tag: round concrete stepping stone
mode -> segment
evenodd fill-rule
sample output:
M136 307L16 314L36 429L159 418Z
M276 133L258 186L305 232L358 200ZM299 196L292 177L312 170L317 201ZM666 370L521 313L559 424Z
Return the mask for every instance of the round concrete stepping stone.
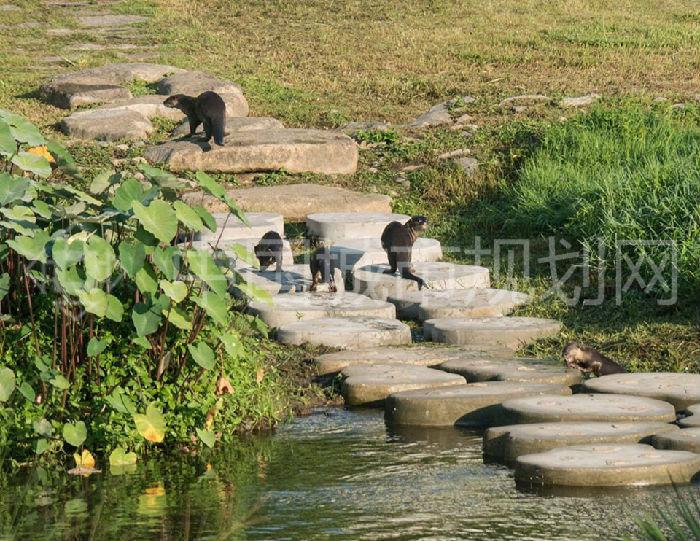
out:
M346 317L299 321L285 325L276 330L276 339L282 343L296 345L306 343L346 349L360 349L380 346L403 345L411 342L411 331L407 325L395 319L367 317Z
M468 382L493 381L506 381L555 384L569 386L580 383L582 379L580 371L551 363L544 362L540 359L532 358L509 358L504 359L457 359L446 361L437 368L452 373L456 373L466 378Z
M454 318L432 319L424 321L424 335L433 341L451 344L468 345L495 344L504 347L515 349L521 345L537 339L557 335L561 328L561 323L554 320L529 317L510 317L470 318Z
M220 79L212 75L199 71L183 71L169 76L159 81L157 89L159 94L166 95L181 94L196 96L206 91L212 91L218 93L226 103L226 116L231 117L246 117L249 112L248 104L239 85L231 81Z
M243 211L280 212L288 221L305 221L307 214L321 212L329 208L342 212L348 211L387 213L391 212L391 199L387 195L357 192L337 187L304 183L227 190L227 195L237 202ZM202 204L209 212L222 212L226 210L225 204L212 196L193 191L182 197L188 203Z
M416 262L412 264L416 275L426 282L426 289L443 290L490 287L489 269L483 267L470 265L459 265L447 262ZM390 269L388 265L373 265L353 270L354 291L374 298L384 300L390 297L402 296L407 292L418 291L418 284L414 280L404 279L398 273L393 275L383 272Z
M601 487L659 485L690 482L700 469L700 455L684 451L657 450L646 444L602 444L574 446L553 449L547 452L520 456L516 461L515 478L518 483L535 486Z
M248 117L228 116L226 119L226 129L225 133L229 134L237 132L264 129L275 129L284 128L284 126L279 120L269 117ZM185 120L181 125L176 128L173 132L173 137L180 137L189 135L190 131L189 126L189 121ZM199 134L203 133L203 126L201 125L195 130ZM161 100L164 98L159 96ZM264 209L256 209L259 210L266 210Z
M395 307L389 303L372 299L365 296L349 292L333 293L301 292L296 294L278 295L272 298L272 303L252 302L248 305L248 310L262 319L269 326L275 328L298 321L351 316L362 316L391 319L395 317Z
M396 305L399 317L407 319L417 319L424 321L429 319L456 318L497 317L510 313L515 307L527 303L530 297L526 294L507 290L487 288L466 288L468 289L410 291L394 296L390 296L386 299Z
M304 264L293 264L287 265L283 264L282 272L278 272L272 267L268 270L263 271L250 268L237 268L238 272L242 275L245 282L252 283L274 295L289 293L291 294L305 292L309 291L312 284L312 279L309 266ZM336 287L338 292L344 292L344 283L339 271L336 276Z
M382 405L386 398L393 393L414 389L423 389L458 385L464 383L464 379L457 375L449 374L422 366L374 365L347 367L341 373L345 378L342 383L341 392L347 405L353 406L362 405Z
M666 401L674 405L677 411L683 411L690 406L700 402L700 374L680 373L624 373L589 379L584 386L587 391L597 393L604 393L625 394L648 397Z
M680 426L685 428L700 427L700 404L695 404L686 408L685 412L688 416L681 419L677 422Z
M655 448L660 449L687 451L700 454L700 427L695 427L659 434L654 436L652 443Z
M356 171L358 156L358 146L350 137L334 132L309 129L270 129L268 130L254 130L232 133L225 138L225 146L221 147L198 141L174 141L147 148L144 152L144 157L152 163L166 165L172 171L192 171L201 170L211 172L236 173L285 170L290 173L352 174Z
M246 217L250 225L247 225L231 214L226 212L212 214L217 224L217 232L212 232L206 229L198 236L197 240L208 242L215 242L221 234L221 240L229 241L233 240L253 238L261 239L266 232L270 231L274 231L284 237L284 221L282 215L274 213L246 213Z
M413 346L409 347L389 347L375 348L358 351L342 351L320 355L315 361L319 374L324 375L338 372L348 366L383 364L416 365L425 366L435 366L451 359L457 359L502 357L511 354L506 350L487 348L470 349L447 347L423 346Z
M483 444L483 452L485 459L502 463L513 466L518 456L545 452L555 448L577 445L587 445L633 443L649 443L656 434L678 431L676 425L660 422L630 423L582 422L568 422L564 423L546 423L528 424L489 428L484 435Z
M569 397L538 397L509 400L503 404L503 409L512 424L522 424L548 422L634 422L649 421L670 422L675 421L675 412L671 404L654 399L621 395L585 394L577 394Z
M321 213L309 214L306 219L307 235L331 243L335 243L346 239L369 238L380 238L386 226L393 221L404 223L410 219L408 215L400 214L366 213L354 212L325 212Z
M226 239L222 238L218 244L218 248L235 261L235 268L239 270L244 269L252 269L252 267L248 262L238 259L233 249L233 245L242 245L249 253L253 254L255 245L259 244L260 238ZM283 239L282 261L283 271L288 269L292 273L299 273L302 267L308 267L308 265L303 265L295 266L294 259L290 243L287 239ZM192 247L198 249L211 249L216 242L217 238L212 238L208 236L209 240L205 241L198 240L192 242ZM187 241L179 245L189 245ZM274 271L274 265L268 268Z
M446 426L487 427L507 423L500 405L505 401L518 397L525 397L537 395L571 394L571 389L560 385L491 381L456 386L444 389L428 389L395 393L388 397L386 402L385 417L388 424L426 426Z
M347 274L358 268L373 265L388 265L387 255L381 244L380 235L374 238L344 239L330 247L331 252L338 259L340 269ZM434 239L419 237L414 244L412 250L412 262L433 262L442 259L442 250L440 242Z

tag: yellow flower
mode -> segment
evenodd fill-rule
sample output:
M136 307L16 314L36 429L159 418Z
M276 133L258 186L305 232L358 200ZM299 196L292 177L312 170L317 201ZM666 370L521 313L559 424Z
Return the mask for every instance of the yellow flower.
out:
M26 149L28 153L43 157L50 163L55 163L55 160L52 154L48 150L47 146L37 146Z

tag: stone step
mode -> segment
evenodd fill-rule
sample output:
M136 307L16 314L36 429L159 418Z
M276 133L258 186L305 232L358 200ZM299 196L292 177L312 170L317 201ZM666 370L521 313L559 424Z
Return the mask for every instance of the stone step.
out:
M524 424L548 422L637 422L648 421L671 422L675 420L675 411L671 404L659 400L625 395L601 394L578 394L568 397L558 397L552 396L516 399L503 403L504 412L513 424Z
M144 149L144 157L153 164L166 165L172 172L201 170L209 172L234 173L277 171L283 170L290 173L347 174L356 173L358 154L357 144L349 137L334 132L310 129L276 129L254 130L232 133L225 137L224 147L193 140L168 142Z
M653 398L666 401L674 405L677 411L684 411L690 406L700 402L700 374L682 373L623 373L589 379L584 385L586 392L624 394Z
M307 236L331 243L336 243L347 239L370 238L380 239L385 227L390 223L396 221L403 223L409 220L409 216L403 214L350 212L325 212L306 215Z
M404 345L411 342L411 330L407 325L395 319L367 317L345 317L343 318L329 318L296 322L287 324L277 329L276 338L279 342L294 345L300 345L305 343L344 349L361 349L382 346Z
M466 378L469 383L485 381L506 381L555 384L567 386L579 384L582 380L581 371L534 358L508 358L504 359L451 359L436 367L451 373L456 373Z
M391 212L391 198L385 195L357 192L337 187L315 184L303 183L235 189L227 190L227 195L237 202L241 209L245 211L272 212L281 213L287 221L305 221L308 214L321 212L328 209L335 209L341 212L366 212L387 213ZM211 212L222 212L227 210L225 204L212 196L196 192L184 194L183 199L189 204L201 204Z
M652 443L655 448L662 449L685 451L689 451L700 455L700 426L693 428L687 428L676 431L671 431L660 434L654 436Z
M390 296L386 299L396 306L398 315L403 319L416 319L423 321L430 319L494 317L506 315L513 311L516 307L527 303L530 299L527 294L507 290L487 288L469 288L459 289L408 291L394 296Z
M310 270L308 265L304 264L287 264L285 263L281 272L277 272L274 267L270 267L270 270L257 270L250 268L239 269L239 271L245 281L253 284L265 290L272 295L279 295L279 294L308 292L312 284L312 279ZM344 283L339 272L336 273L336 284L337 292L344 292Z
M394 306L387 302L370 299L365 296L349 292L335 293L301 292L303 293L279 295L272 298L272 303L258 302L253 302L248 305L248 310L262 319L269 327L278 328L290 323L328 318L339 318L349 316L360 316L391 319L396 317Z
M354 406L362 405L367 406L381 406L389 395L402 391L413 389L423 389L458 385L464 383L464 379L460 376L431 369L425 366L407 365L402 366L394 365L367 365L347 367L342 370L343 379L341 391L347 405Z
M507 317L477 318L456 318L432 319L424 322L424 336L432 341L458 345L487 345L492 344L507 348L516 349L524 344L540 338L555 336L560 332L561 324L555 320L526 317Z
M233 250L233 245L243 245L252 256L254 253L254 248L259 242L261 238L246 238L242 239L234 239L226 240L222 239L217 246L228 256L235 260L235 269L252 269L249 263L239 259ZM282 259L283 270L289 269L292 274L298 273L305 265L295 266L294 259L290 243L287 239L283 239L283 244ZM210 249L216 242L216 237L209 241L192 241L192 247L198 249ZM181 243L181 247L190 243ZM274 272L274 265L269 268Z
M441 290L489 287L490 283L489 272L488 268L470 265L459 265L447 262L417 262L412 265L416 275L426 281L426 289ZM388 265L372 265L356 269L353 273L354 291L364 294L372 298L384 300L391 296L395 297L403 295L407 292L418 291L418 285L416 281L402 278L399 274L388 274L384 272L390 269Z
M502 424L508 424L508 418L504 416L501 406L503 402L514 398L556 394L571 395L571 390L567 387L560 385L497 381L491 381L454 386L443 389L426 389L402 392L393 394L387 398L385 413L387 425L441 426L487 427Z
M677 422L680 426L685 428L700 427L700 404L695 404L686 408L685 412L688 416L681 419Z
M263 235L269 231L274 231L284 238L284 221L282 215L274 213L246 213L246 217L250 225L246 225L237 218L231 214L224 212L212 214L217 224L217 232L212 232L206 229L201 234L197 235L196 240L207 242L214 242L221 234L221 239L227 241L232 240L256 238L261 239Z
M347 276L358 268L373 265L388 265L387 255L381 244L381 240L379 236L372 238L343 239L339 241L330 248L331 253L337 261L340 269ZM442 250L440 242L436 239L422 238L417 239L412 248L412 262L434 262L442 259Z
M648 443L652 441L652 436L679 431L675 425L661 422L618 423L602 422L563 422L561 423L542 423L517 425L489 428L484 435L483 444L483 454L486 461L500 462L509 466L514 465L518 456L545 452L555 448L577 445L587 445L633 443Z
M485 359L498 358L513 355L510 351L497 348L463 348L435 346L417 346L404 347L389 347L375 348L358 351L344 351L324 354L314 359L319 374L324 375L336 373L348 366L383 364L434 366L453 359L465 359L474 358Z
M253 117L227 116L225 126L225 134L229 134L237 132L264 129L274 129L285 128L279 120L268 117ZM190 132L189 122L187 119L172 132L173 137L178 137L188 136ZM197 134L203 134L203 124L196 129ZM158 97L163 101L163 96ZM178 109L170 109L176 111Z
M226 106L226 115L230 117L246 117L249 112L249 106L243 94L242 89L237 83L228 80L224 80L210 74L199 71L180 71L160 80L157 86L158 93L165 96L177 94L183 94L191 96L197 96L206 91L213 91L220 95Z
M700 469L700 456L686 451L675 451L657 450L647 444L603 444L574 446L558 448L542 453L519 456L515 469L515 479L517 484L534 487L604 487L627 486L666 485L690 482Z

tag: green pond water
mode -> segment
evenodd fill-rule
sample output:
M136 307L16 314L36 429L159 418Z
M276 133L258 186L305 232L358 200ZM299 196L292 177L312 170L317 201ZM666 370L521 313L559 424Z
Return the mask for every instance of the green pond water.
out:
M134 472L117 475L107 472L86 478L67 477L63 472L34 471L22 478L5 479L0 489L0 539L63 540L287 540L298 541L327 540L614 540L634 531L633 518L672 498L672 489L636 490L582 497L552 497L517 491L508 468L482 464L480 435L457 430L387 431L381 412L331 409L298 419L271 434L247 439L224 452L175 460L142 462Z

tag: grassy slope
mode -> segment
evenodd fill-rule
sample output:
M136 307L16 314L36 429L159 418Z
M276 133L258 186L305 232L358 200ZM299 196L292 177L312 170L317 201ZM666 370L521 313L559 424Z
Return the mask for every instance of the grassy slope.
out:
M409 3L390 0L239 1L129 0L110 8L119 12L152 15L154 20L123 41L155 47L155 60L208 71L241 82L255 116L274 115L290 126L334 126L349 120L406 121L434 103L456 94L471 94L479 100L468 109L482 129L472 140L452 131L436 131L417 141L404 137L390 148L378 147L363 152L359 174L338 180L309 176L312 181L339 183L394 195L397 211L426 213L435 225L431 234L451 244L466 245L475 233L489 235L470 215L470 203L485 196L503 178L509 179L522 156L523 142L516 139L524 124L536 132L543 124L574 114L556 107L536 106L520 116L496 107L502 97L523 93L545 93L553 97L595 91L609 97L641 94L643 100L662 95L672 100L692 100L699 85L700 13L692 0L663 2L578 2L421 0ZM525 312L561 318L567 326L565 335L581 337L640 368L692 368L700 350L696 310L660 310L636 299L620 309L614 306L571 310L555 302L541 301ZM0 35L0 105L22 112L43 126L50 126L65 113L27 97L43 77L68 68L53 66L43 69L38 57L63 54L77 69L120 59L112 52L67 52L66 45L96 40L84 31L65 37L48 36L41 30L27 29ZM29 0L17 0L23 11L2 13L7 23L36 19L52 27L75 27L72 20L57 9L48 11ZM463 173L436 159L442 151L468 146L485 165L477 178L468 180ZM100 167L123 155L114 149L82 144L74 149L82 163ZM408 186L394 183L399 168L412 163L427 163L426 169L406 175ZM533 346L532 351L553 353L561 343L552 339ZM272 174L258 182L289 182L296 179ZM521 285L542 292L543 281Z

